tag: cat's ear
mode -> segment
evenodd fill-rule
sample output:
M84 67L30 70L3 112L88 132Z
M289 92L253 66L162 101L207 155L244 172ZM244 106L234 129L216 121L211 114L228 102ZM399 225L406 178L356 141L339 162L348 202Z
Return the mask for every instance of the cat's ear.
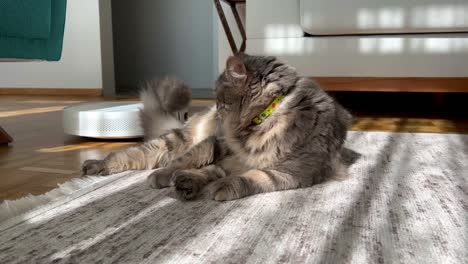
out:
M241 60L237 57L236 56L232 56L230 57L229 57L226 63L226 73L229 78L237 83L245 81L247 77L247 71L245 66Z

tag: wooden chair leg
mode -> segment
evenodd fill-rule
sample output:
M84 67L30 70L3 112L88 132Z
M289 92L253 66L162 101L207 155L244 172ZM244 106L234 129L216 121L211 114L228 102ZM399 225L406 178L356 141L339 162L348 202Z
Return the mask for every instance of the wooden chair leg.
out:
M7 144L13 141L12 137L0 126L0 144Z
M242 43L240 48L238 49L233 36L225 15L225 14L221 5L220 0L214 0L215 7L219 16L221 22L224 30L232 51L234 55L235 54L239 51L243 52L244 50L245 52L246 42L246 35L245 30L236 7L236 5L237 4L226 1L230 6L242 37Z
M242 37L242 43L240 49L239 47L239 51L244 52L246 47L246 33L239 14L235 3L234 3L230 5L238 27Z

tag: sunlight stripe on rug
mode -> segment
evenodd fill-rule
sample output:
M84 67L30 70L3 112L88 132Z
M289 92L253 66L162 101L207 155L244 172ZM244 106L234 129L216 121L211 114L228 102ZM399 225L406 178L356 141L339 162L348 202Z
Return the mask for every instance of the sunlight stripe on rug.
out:
M60 174L76 174L77 172L78 171L67 170L50 168L32 167L23 167L18 170L26 171L37 172L53 173Z

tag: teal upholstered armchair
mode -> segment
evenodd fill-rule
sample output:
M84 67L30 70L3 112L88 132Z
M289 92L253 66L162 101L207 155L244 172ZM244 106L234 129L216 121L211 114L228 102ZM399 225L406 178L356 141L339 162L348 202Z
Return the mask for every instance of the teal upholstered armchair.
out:
M32 59L52 61L56 61L60 60L62 49L66 11L66 0L0 0L0 59Z

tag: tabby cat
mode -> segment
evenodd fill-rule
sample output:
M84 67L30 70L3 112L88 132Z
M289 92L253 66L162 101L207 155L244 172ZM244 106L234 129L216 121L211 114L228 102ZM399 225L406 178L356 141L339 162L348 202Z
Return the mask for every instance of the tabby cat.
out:
M216 105L201 113L196 114L183 124L156 138L150 138L143 145L112 153L103 160L86 160L82 167L82 175L106 175L129 170L142 170L157 169L147 178L151 187L156 188L175 187L175 191L181 199L188 200L203 197L220 201L231 200L260 193L308 187L328 179L345 177L347 172L341 156L344 141L352 119L349 113L311 80L307 78L298 77L294 68L279 61L275 57L253 56L245 54L238 54L227 59L226 68L215 83ZM167 79L154 85L149 85L143 93L144 108L148 111L150 101L161 103L164 99L160 87L171 88L180 96L174 96L183 102L183 84L179 81ZM150 120L151 114L146 114L145 127L162 120Z

